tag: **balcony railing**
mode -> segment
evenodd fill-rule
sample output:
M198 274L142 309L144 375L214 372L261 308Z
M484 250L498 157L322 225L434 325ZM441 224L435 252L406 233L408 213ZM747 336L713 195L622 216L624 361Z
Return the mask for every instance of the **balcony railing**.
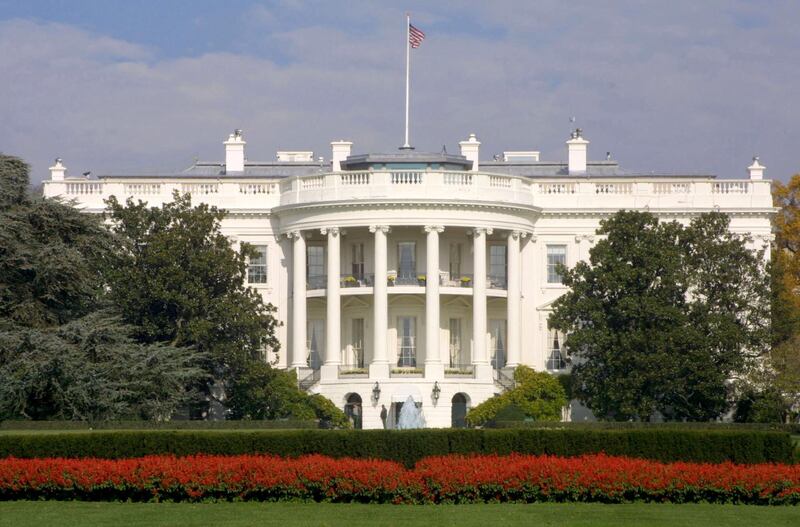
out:
M411 271L402 271L397 273L389 275L389 285L407 286L410 285L419 285L423 286L426 285L426 276L423 274ZM392 280L392 276L395 278Z
M474 376L474 364L466 364L452 363L446 365L444 369L444 373L446 377L470 377Z
M372 287L374 284L374 274L363 274L359 275L349 274L342 274L340 278L340 283L341 287L349 288L356 287Z
M507 289L507 277L504 275L488 275L487 278L487 287L490 289Z
M307 277L307 289L311 290L316 289L325 289L327 286L327 275L316 275Z
M369 369L362 365L339 365L338 370L338 375L341 379L343 377L350 378L365 378L369 377Z
M450 276L449 273L444 273L440 275L440 285L448 287L472 287L473 278L473 274L462 274L455 276Z

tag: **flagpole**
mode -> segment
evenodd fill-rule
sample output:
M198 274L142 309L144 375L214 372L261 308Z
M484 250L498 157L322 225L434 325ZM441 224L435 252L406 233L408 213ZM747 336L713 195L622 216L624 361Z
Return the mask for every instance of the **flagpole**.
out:
M405 140L402 149L410 149L411 147L409 141L409 112L410 90L410 13L406 13L407 18L406 29L406 80L405 103Z

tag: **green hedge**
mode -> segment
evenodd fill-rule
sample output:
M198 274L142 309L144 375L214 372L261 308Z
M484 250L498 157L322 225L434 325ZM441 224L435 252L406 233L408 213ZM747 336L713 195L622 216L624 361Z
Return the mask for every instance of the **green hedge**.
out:
M187 455L201 453L225 455L259 453L293 456L314 453L337 457L376 458L395 460L410 466L423 457L453 453L507 453L548 454L567 456L596 452L666 461L678 460L714 462L731 461L738 463L793 462L792 446L789 434L765 431L728 431L648 429L644 430L554 430L534 429L442 430L383 431L319 430L268 431L107 431L51 433L0 433L0 457L83 457L122 458L156 454Z
M230 430L249 429L253 430L272 429L286 430L291 429L315 429L320 427L317 420L224 420L216 421L194 420L152 421L143 420L131 421L63 421L8 420L0 422L0 430L31 430L35 431L90 430Z
M563 422L529 421L522 422L511 419L509 420L496 420L492 426L496 428L518 428L596 430L601 429L621 430L641 429L707 430L716 431L723 430L752 431L778 431L793 434L800 434L800 423L764 423L700 422L671 422L653 423L645 422L585 421Z

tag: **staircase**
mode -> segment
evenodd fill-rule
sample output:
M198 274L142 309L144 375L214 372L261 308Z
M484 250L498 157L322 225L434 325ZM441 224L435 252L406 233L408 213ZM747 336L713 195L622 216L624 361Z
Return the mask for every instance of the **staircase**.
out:
M298 384L299 389L303 391L308 391L312 387L319 382L321 369L312 369L307 375L299 379ZM302 370L298 370L298 374L300 374Z
M501 389L501 393L512 389L515 387L515 382L512 376L500 369L493 369L494 379L495 385Z

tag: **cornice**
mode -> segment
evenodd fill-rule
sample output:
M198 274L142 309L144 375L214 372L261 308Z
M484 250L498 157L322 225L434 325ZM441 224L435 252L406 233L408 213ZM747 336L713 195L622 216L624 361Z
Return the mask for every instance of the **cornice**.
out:
M385 208L408 208L471 209L487 209L520 212L535 214L539 212L541 208L531 205L497 202L468 200L448 201L417 199L404 199L400 200L386 199L373 200L343 201L328 201L304 203L300 204L282 205L271 209L273 213L279 215L284 212L313 210L336 209L358 209L373 208L377 206Z
M651 208L636 208L622 209L618 208L578 209L540 209L539 214L541 218L556 217L608 217L622 210L645 210L659 217L695 217L701 214L713 211L718 211L733 217L757 217L770 219L777 213L779 209L774 207L748 208L723 208L717 207L690 209L669 209Z

